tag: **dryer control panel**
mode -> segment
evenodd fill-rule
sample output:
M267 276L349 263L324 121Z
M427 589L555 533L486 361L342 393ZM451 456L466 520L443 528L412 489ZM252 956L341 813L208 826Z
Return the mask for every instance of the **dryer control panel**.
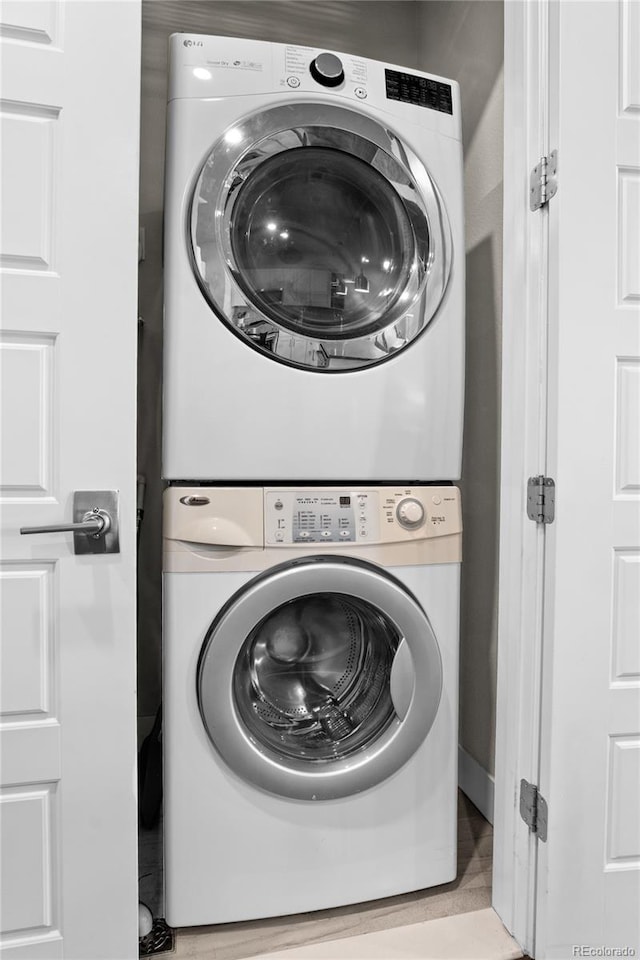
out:
M188 98L207 99L223 99L251 95L279 94L292 103L301 98L321 96L325 101L336 99L391 113L398 119L405 117L424 128L461 140L460 101L458 84L453 80L343 52L302 45L199 34L175 33L170 38L169 100ZM238 108L237 117L246 115L247 109Z

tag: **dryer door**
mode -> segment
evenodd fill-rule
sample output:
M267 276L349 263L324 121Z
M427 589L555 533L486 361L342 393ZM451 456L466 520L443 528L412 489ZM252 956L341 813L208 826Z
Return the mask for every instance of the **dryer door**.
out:
M393 133L370 118L344 108L318 103L306 103L276 107L253 115L227 131L214 146L201 169L193 189L188 228L194 273L207 300L217 315L249 345L277 360L308 369L327 372L348 370L382 362L410 344L422 332L437 311L447 285L451 262L451 233L442 200L424 165Z
M442 666L437 642L426 614L414 596L395 578L369 562L335 557L315 557L283 564L256 578L235 595L211 625L202 648L197 675L197 694L201 717L212 744L237 775L272 793L304 800L324 800L356 794L389 777L411 757L425 739L436 716L442 688Z

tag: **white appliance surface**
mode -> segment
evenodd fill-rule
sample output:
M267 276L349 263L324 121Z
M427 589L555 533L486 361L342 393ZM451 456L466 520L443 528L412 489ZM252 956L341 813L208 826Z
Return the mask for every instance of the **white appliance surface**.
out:
M175 486L165 492L164 779L165 915L172 926L220 923L296 913L385 897L450 881L456 877L456 831L459 591L461 526L459 493L455 487L231 489ZM222 757L216 740L225 736L226 719L207 731L199 677L213 646L225 643L223 633L209 628L246 606L249 594L300 573L300 567L322 570L342 561L346 571L342 589L350 599L347 577L352 564L385 586L370 598L387 617L397 597L402 600L393 621L402 621L403 604L424 616L424 629L411 639L414 667L434 636L438 651L427 673L416 668L409 704L378 739L385 749L369 746L337 763L338 778L353 776L358 765L365 777L396 749L412 715L432 699L435 715L425 736L398 770L362 789L325 799L289 795L259 786L261 767L271 775L280 760L245 733L245 748L256 763L242 776L233 756ZM215 710L228 710L234 736L242 726L230 668L228 680L217 678ZM238 633L230 660L236 677L246 634ZM353 518L334 523L331 518L345 509ZM435 697L433 676L441 670L441 690ZM319 538L328 529L336 539L325 545ZM342 528L354 534L348 542L338 540ZM278 527L278 517L284 513L294 520ZM279 528L286 530L283 540L274 541Z
M163 475L168 479L197 481L364 480L456 480L461 472L464 366L464 298L463 183L459 88L455 82L396 66L336 53L345 76L337 86L324 86L310 73L327 51L243 39L174 34L171 41L165 212L165 338Z

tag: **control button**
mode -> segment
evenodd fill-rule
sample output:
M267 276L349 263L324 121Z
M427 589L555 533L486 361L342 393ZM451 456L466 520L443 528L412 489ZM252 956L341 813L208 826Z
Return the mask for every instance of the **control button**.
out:
M415 529L421 526L425 520L425 511L423 506L419 501L414 498L405 498L399 502L396 511L396 515L399 522L405 529Z
M439 505L441 502L441 498L438 496L434 496L432 497L432 501L435 505Z
M279 511L283 509L283 504L281 500L277 500L274 505L275 509Z
M275 540L278 542L282 542L284 539L284 532L282 531L276 531L275 536Z
M299 537L303 539L307 539L310 537L310 533L307 531L303 531L299 532Z
M288 86L292 88L298 88L300 85L300 79L295 76L289 76L286 81Z
M335 87L341 84L344 79L344 73L341 61L338 57L330 53L322 53L310 63L310 71L313 78L322 85L328 87Z
M367 92L365 88L361 87L356 87L354 91L356 97L362 100L367 98Z
M332 534L331 531L327 530L323 530L320 535L324 538L331 538Z
M363 538L365 538L368 536L368 532L366 528L362 527L361 527L359 531L359 536Z
M346 538L350 536L350 532L348 529L344 529L340 531L340 537Z

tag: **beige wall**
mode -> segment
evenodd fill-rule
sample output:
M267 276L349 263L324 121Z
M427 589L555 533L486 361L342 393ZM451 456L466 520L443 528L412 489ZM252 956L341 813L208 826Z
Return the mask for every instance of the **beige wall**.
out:
M462 490L465 525L461 652L461 744L486 769L493 772L495 698L501 258L502 153L502 0L340 0L336 2L249 0L152 0L143 3L141 170L141 223L146 233L146 258L140 269L140 312L144 319L141 349L139 451L141 472L148 478L146 513L140 543L139 715L153 715L160 697L160 420L162 328L162 280L161 241L167 40L170 32L185 31L252 37L321 46L419 68L456 79L461 83L465 156L467 279L467 392Z
M419 3L419 64L422 69L456 79L461 85L465 163L466 311L466 388L462 488L464 531L461 616L460 685L460 744L483 767L493 774L495 741L498 567L499 464L501 332L503 98L503 0L425 0Z

